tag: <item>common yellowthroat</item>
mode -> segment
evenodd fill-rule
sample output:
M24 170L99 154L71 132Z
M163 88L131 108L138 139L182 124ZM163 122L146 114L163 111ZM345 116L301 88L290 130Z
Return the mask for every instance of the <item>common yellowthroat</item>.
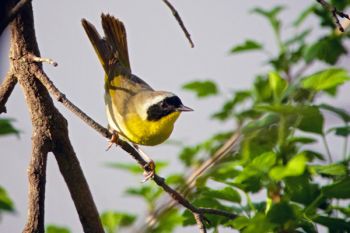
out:
M131 73L127 44L127 39L125 27L121 21L110 15L102 14L102 25L105 36L101 37L94 26L85 19L82 19L82 24L103 67L105 72L105 102L109 126L121 136L134 144L151 146L159 144L163 142L169 137L173 130L174 124L181 112L192 111L192 109L183 105L179 97L170 92L164 91L156 91L144 81L135 75Z

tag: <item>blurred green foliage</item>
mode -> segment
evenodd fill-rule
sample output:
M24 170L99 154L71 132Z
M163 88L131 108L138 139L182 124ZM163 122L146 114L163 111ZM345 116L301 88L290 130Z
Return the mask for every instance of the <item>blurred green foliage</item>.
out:
M345 44L350 36L349 32L339 33L336 29L331 14L315 2L290 21L282 20L285 6L276 6L271 9L255 8L250 13L258 15L267 21L276 40L277 54L266 50L264 44L253 38L248 39L230 49L230 54L237 56L242 53L253 52L263 53L269 66L269 72L258 74L250 88L234 91L212 115L212 119L220 122L235 121L240 128L242 139L238 150L228 154L198 178L193 188L189 188L186 184L188 172L181 174L171 174L167 180L171 184L184 192L194 205L224 210L236 214L238 218L232 219L214 215L207 215L210 222L207 226L211 232L219 232L222 227L231 228L244 233L289 232L318 232L319 226L327 228L329 232L350 232L350 179L348 139L350 132L350 116L346 109L317 101L319 96L326 95L335 98L340 87L350 80L350 76L347 70L336 65L340 58L347 53ZM126 194L142 198L147 204L149 215L156 218L139 228L137 232L149 232L172 233L176 227L195 225L195 220L190 212L167 207L163 192L156 186L149 182L139 187L127 189ZM213 155L231 136L237 130L233 129L222 132L218 132L201 143L183 146L179 154L179 159L187 171L192 171L211 159ZM221 96L216 79L188 82L183 88L194 93L198 97ZM303 23L310 17L315 17L322 29L316 34ZM345 142L343 148L335 148L328 144L327 138L331 133ZM324 116L325 112L330 112L339 118L340 124L334 127L329 127ZM331 1L340 11L350 5L350 1ZM142 172L131 165L118 165L113 167L133 172ZM295 34L284 35L284 24L292 25ZM315 145L321 147L316 152Z
M55 225L49 224L51 225L47 225L45 231L47 233L69 233L71 232L68 228Z
M12 201L4 187L0 186L0 222L1 220L1 215L4 213L12 213L15 211L13 201ZM0 137L7 136L12 134L19 135L19 130L18 130L12 125L13 119L4 118L0 118Z
M1 216L2 214L7 212L8 213L13 213L15 211L13 202L9 196L7 192L4 188L0 186L0 219L1 221Z
M3 136L14 134L18 136L19 135L20 131L13 126L14 119L4 118L0 118L0 137Z

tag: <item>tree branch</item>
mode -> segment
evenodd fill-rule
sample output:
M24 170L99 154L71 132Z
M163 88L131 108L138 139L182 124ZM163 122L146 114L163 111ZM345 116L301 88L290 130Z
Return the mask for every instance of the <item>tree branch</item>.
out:
M7 26L17 15L24 7L27 3L31 2L31 0L19 0L15 6L11 9L5 12L8 13L4 15L4 17L0 22L0 36L4 30Z
M5 106L13 90L17 83L17 80L12 72L13 71L9 71L6 77L0 87L0 114L2 113L6 113L6 108Z
M49 148L48 144L45 139L43 141L43 135L40 134L41 129L36 126L33 130L34 134L32 138L32 156L31 161L28 168L28 176L29 184L28 201L29 199L28 208L28 212L27 221L23 233L41 232L45 232L44 219L44 207L45 193L46 175L47 153L49 152Z
M338 16L342 18L346 18L346 19L350 20L350 19L349 15L336 9L337 8L333 6L324 0L315 0L319 3L327 10L331 13L336 25L341 32L344 32L344 28L341 24L339 19Z
M181 28L189 42L192 49L194 46L194 44L191 38L191 36L187 29L186 28L179 14L173 5L167 0L162 0L167 6L171 11Z
M11 65L25 96L30 114L33 127L32 146L32 160L28 170L29 182L29 202L27 223L24 232L39 233L44 233L44 210L45 174L47 153L51 151L54 153L61 172L66 182L80 218L85 233L104 233L103 228L95 205L92 198L89 188L68 137L67 121L58 111L54 106L51 98L45 87L35 76L39 71L43 72L41 64L36 63L27 55L32 54L36 57L40 57L39 51L35 36L32 9L31 4L27 4L13 22L11 29Z

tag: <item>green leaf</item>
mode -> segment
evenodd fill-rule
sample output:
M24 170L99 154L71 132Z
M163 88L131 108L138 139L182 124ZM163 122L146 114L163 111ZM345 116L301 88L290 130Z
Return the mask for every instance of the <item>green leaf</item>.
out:
M179 157L182 162L187 166L191 166L193 163L196 155L200 152L202 148L199 146L198 145L191 147L187 146L183 148L180 152Z
M46 229L45 232L48 233L70 233L70 230L68 228L54 225L48 225L47 227L46 225Z
M210 169L210 172L208 172L208 176L209 174L211 178L212 179L219 182L224 182L228 179L231 179L236 177L239 173L239 172L236 168L236 167L238 163L237 161L229 161L227 162L222 162L218 164Z
M252 40L246 40L244 43L234 46L230 51L231 54L234 54L242 52L257 50L260 50L264 47L259 42Z
M152 233L173 233L175 228L183 223L184 219L184 217L180 214L178 210L174 208L173 208L160 215L162 216L157 217L157 221L158 223L154 229L152 229Z
M295 176L299 176L303 174L305 170L307 160L306 155L302 153L295 156L288 162L286 166L277 166L271 169L269 173L270 177L275 180L279 181L286 177Z
M183 89L191 91L195 93L196 93L197 97L201 98L202 97L206 97L214 95L217 95L219 91L215 82L208 80L204 81L195 81L182 85Z
M315 60L320 60L332 65L336 64L341 55L346 54L347 52L346 48L344 46L341 41L341 37L325 37L320 39L305 50L304 58L307 63L311 62Z
M108 233L112 233L116 232L119 228L124 227L126 227L132 225L136 219L136 216L125 213L118 212L112 211L106 211L101 214L101 218L100 216L104 229L105 228Z
M0 136L2 136L10 134L14 134L18 136L20 132L20 131L13 127L12 122L16 121L13 119L6 118L2 118L1 120L0 118Z
M330 132L335 131L335 135L343 137L348 137L350 134L350 126L345 126L343 127L335 127L328 130L328 132Z
M201 195L206 196L212 198L224 200L232 202L239 203L241 202L241 198L238 192L232 188L230 187L226 187L224 188L219 190L215 190L207 188L202 188L200 191Z
M350 80L349 74L346 70L338 68L330 68L316 73L307 77L302 80L302 87L307 89L311 89L316 91L320 91L329 89L334 88L342 84L346 81Z
M253 166L254 168L264 172L267 172L276 162L276 154L273 152L266 152L262 154L253 159L253 160L249 166Z
M307 144L312 144L317 142L317 140L313 138L307 137L291 137L293 138L289 138L288 141L288 142L292 144L296 143Z
M320 194L320 189L318 185L319 184L313 183L311 181L309 175L305 174L301 176L286 177L284 181L285 181L286 189L285 187L286 194L290 199L291 201L300 203L306 206L310 205Z
M136 188L128 188L126 191L126 193L130 195L142 197L148 204L153 204L162 193L162 191L159 187L152 184L153 185L144 185L140 187Z
M243 233L264 233L271 232L275 225L269 222L267 218L264 214L260 213L257 213L249 222L249 223L247 226L243 231Z
M271 167L275 164L276 160L276 154L272 152L266 152L254 158L251 162L247 164L241 172L234 180L234 181L233 185L237 185L236 186L247 191L257 192L260 188L261 182L264 182L265 178L266 175L267 178L267 175Z
M247 217L243 216L239 216L233 220L231 220L224 225L226 226L230 226L238 230L241 230L247 226L248 226L250 220Z
M325 226L329 228L330 231L328 232L349 232L350 230L350 222L348 222L343 219L336 218L325 216L318 216L313 219L315 222Z
M318 108L319 107L313 106L301 105L297 106L289 105L258 105L255 109L259 111L269 111L274 112L285 115L297 116L301 118L300 121L299 125L297 126L300 130L308 132L315 133L322 135L323 133L323 126L324 120L323 116Z
M267 127L276 123L278 123L279 119L279 117L275 114L267 114L260 118L260 119L249 122L246 126L244 126L242 130L243 134L247 134L255 132L260 129Z
M212 117L217 119L220 120L225 120L231 117L234 110L237 105L244 102L250 98L251 98L251 92L249 91L238 91L234 93L233 98L224 103L224 104L221 110L213 114Z
M323 133L324 118L320 111L318 107L312 106L306 106L299 109L300 112L302 117L300 122L298 126L299 129L303 131L308 132L314 133L322 135Z
M172 174L166 177L166 183L171 185L172 184L180 185L185 183L186 182L184 176L184 174Z
M282 225L289 221L292 221L296 219L296 217L293 209L288 203L284 202L279 202L281 203L274 204L271 208L267 214L267 218L273 223L280 225Z
M132 173L135 174L139 174L143 172L143 170L138 164L124 163L106 163L106 166L112 168L114 168L127 171Z
M316 173L324 175L339 176L343 176L347 174L347 167L343 164L330 164L328 165L314 165L310 166L310 170Z
M253 96L257 103L264 102L269 102L272 100L273 94L272 96L272 91L270 87L268 78L264 76L257 76L254 82L254 89Z
M269 10L265 10L261 8L255 8L251 11L266 18L268 20L272 27L275 33L278 34L280 33L281 23L281 21L277 18L278 14L285 8L282 6L277 6Z
M2 187L0 185L0 214L2 211L13 212L14 212L14 205L6 190Z
M330 185L324 186L321 190L324 196L329 197L327 198L332 198L345 199L350 198L350 177L347 177L342 180L338 182L336 182Z
M340 117L344 122L350 122L350 114L348 114L346 110L341 108L338 108L324 103L319 105L319 107L322 109L333 112L334 113Z
M305 154L309 161L311 161L315 159L316 158L322 161L325 161L325 159L323 155L322 153L321 155L321 153L309 150L303 150L304 155Z
M287 82L276 72L270 72L269 75L269 82L271 90L273 91L274 97L275 102L278 103L282 100L283 95L285 92L287 88Z

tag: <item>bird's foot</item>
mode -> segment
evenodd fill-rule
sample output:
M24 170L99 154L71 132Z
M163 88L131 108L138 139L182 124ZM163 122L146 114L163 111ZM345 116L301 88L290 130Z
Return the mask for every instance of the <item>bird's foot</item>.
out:
M155 164L153 160L150 160L144 167L144 171L143 176L144 174L144 181L143 179L142 183L148 182L147 181L154 178L155 172Z
M117 144L119 139L119 136L117 132L115 131L114 130L111 137L108 141L108 145L106 149L107 152L110 148L111 148L113 144Z

